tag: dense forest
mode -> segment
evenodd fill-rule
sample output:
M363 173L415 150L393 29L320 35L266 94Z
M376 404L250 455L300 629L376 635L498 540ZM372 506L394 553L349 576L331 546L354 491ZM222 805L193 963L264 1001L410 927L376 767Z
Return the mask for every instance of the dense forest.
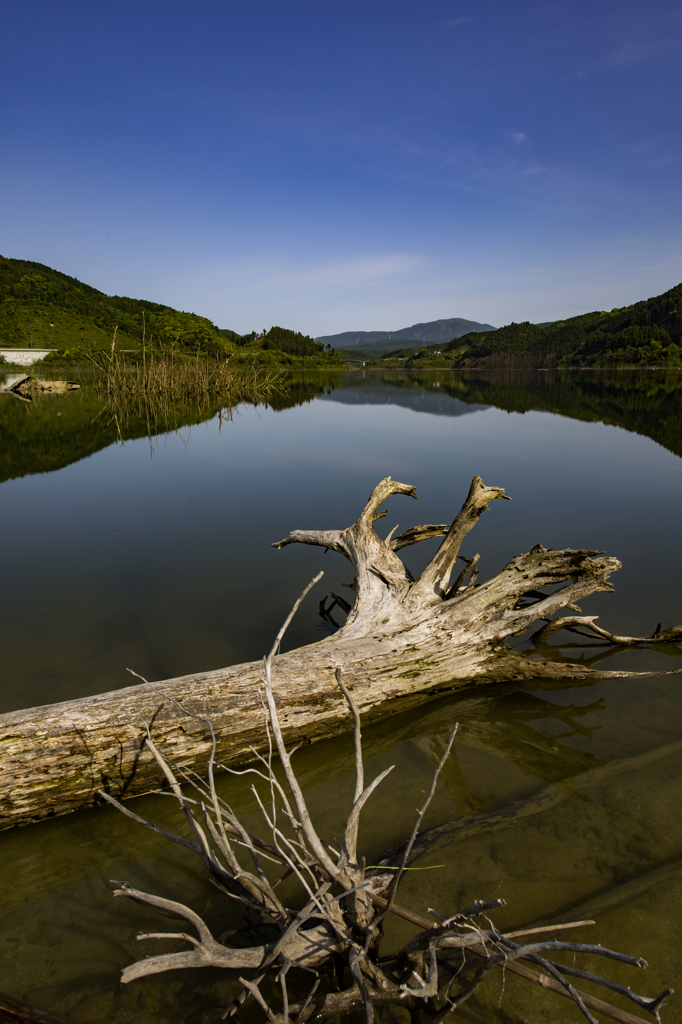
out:
M557 366L606 367L629 366L682 366L682 283L661 295L607 312L596 311L549 324L513 323L493 331L471 333L452 340L438 352L433 351L437 346L423 349L409 357L408 367L421 368L441 366L498 368L551 368Z
M241 335L231 330L218 328L207 318L149 301L109 295L40 263L0 257L0 347L29 347L55 349L51 361L79 361L89 350L109 347L115 327L117 331L117 347L134 357L144 343L151 348L172 348L180 354L202 353L215 356L230 356L234 361L270 365L313 366L341 365L341 358L331 349L298 332L275 326L266 332Z

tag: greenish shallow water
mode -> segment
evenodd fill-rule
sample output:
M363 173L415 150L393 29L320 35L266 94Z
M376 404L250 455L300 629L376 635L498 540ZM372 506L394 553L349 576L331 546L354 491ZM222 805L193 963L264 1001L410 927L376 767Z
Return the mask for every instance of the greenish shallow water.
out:
M420 506L393 498L385 529L453 518L475 473L512 494L513 503L498 503L471 534L465 554L481 553L481 579L533 545L603 548L623 560L614 595L596 595L582 605L612 631L643 633L681 621L682 382L677 374L383 374L301 375L272 407L242 408L229 424L185 409L182 430L148 444L143 424L131 422L121 448L88 388L63 398L46 396L31 406L0 396L0 452L2 711L128 686L127 666L150 678L162 678L262 656L302 586L322 567L326 577L300 611L287 639L290 647L318 640L328 628L316 615L318 600L348 578L344 562L317 549L268 547L294 528L345 527L355 519L373 485L386 474L417 486ZM503 926L595 916L599 922L580 937L644 956L652 965L643 975L615 967L610 976L650 994L679 981L682 884L682 725L681 676L643 680L488 688L434 701L365 730L368 773L396 764L365 817L361 839L369 861L407 833L451 726L460 721L456 753L441 781L426 826L503 807L555 784L564 799L501 830L452 843L423 861L444 867L407 876L400 902L423 914L428 906L450 913L498 886L508 905L495 918ZM235 913L214 896L194 859L106 807L0 834L0 991L85 1022L216 1022L237 981L216 971L178 972L120 986L120 969L154 947L134 940L138 932L167 926L147 910L111 899L109 878L122 879L204 910L218 932L236 925ZM352 749L347 735L297 753L298 769L323 836L337 836L352 797ZM492 980L462 1015L471 1020L534 1022L580 1019L567 1003L508 977L500 1006L501 982ZM608 665L658 672L682 666L681 649L617 652ZM168 799L149 797L135 801L135 809L178 831L183 828ZM256 828L253 804L240 780L223 776L220 788ZM566 656L601 659L605 648L560 647ZM418 572L434 546L408 551L410 568ZM682 1001L673 999L663 1020L680 1022ZM392 921L389 941L399 941L408 926ZM567 780L587 772L592 783L578 790ZM617 775L607 767L633 758Z

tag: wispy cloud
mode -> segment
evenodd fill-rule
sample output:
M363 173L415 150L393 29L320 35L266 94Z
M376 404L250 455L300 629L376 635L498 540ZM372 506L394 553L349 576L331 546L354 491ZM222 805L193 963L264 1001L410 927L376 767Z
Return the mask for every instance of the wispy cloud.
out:
M376 131L375 137L364 142L366 157L355 164L363 170L402 181L419 182L426 185L472 193L492 195L515 203L559 207L594 202L596 193L601 194L605 187L614 200L616 187L612 180L601 182L592 174L588 175L577 171L573 166L544 160L532 154L532 138L521 132L505 132L497 145L489 137L484 145L468 145L457 142L427 141L422 142L402 136L384 125ZM372 157L372 152L393 153L395 158L390 162Z
M286 287L331 286L378 283L392 276L411 270L423 262L423 258L415 254L399 253L372 256L326 263L294 269L290 268L267 272L261 276L259 283L261 287Z
M617 73L654 59L659 59L679 49L680 34L675 25L667 26L668 31L661 30L655 36L644 39L622 41L593 60L584 68L575 72L575 77L584 77L591 74L600 74Z
M594 69L601 72L617 71L628 68L645 61L657 54L665 46L660 42L650 42L627 41L595 62Z
M468 16L466 17L460 17L447 20L445 24L449 27L453 27L465 24L477 20L476 16Z
M282 324L316 336L342 329L353 329L353 322L364 330L386 329L385 324L416 323L423 310L423 297L415 303L412 296L417 281L431 280L433 259L417 253L382 253L340 256L329 253L316 259L306 255L288 258L284 252L266 259L254 258L203 266L168 286L171 294L175 288L175 304L182 308L197 309L217 323L244 332L267 325ZM451 306L445 301L438 308L443 316L452 316ZM190 307L187 299L178 299L178 293L192 296Z

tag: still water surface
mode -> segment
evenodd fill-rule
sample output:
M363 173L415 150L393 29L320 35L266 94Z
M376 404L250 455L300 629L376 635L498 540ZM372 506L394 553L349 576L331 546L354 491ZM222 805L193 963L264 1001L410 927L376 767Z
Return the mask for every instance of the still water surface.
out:
M681 621L682 381L677 374L354 374L301 376L271 406L241 407L230 422L188 414L180 431L150 441L131 423L122 447L88 387L65 397L45 396L31 406L0 396L0 459L2 711L49 703L129 685L128 667L153 680L262 657L301 588L322 568L326 575L300 611L287 636L289 648L320 639L332 627L317 616L318 601L349 577L344 560L310 547L269 548L294 528L345 527L355 520L373 486L386 475L417 486L420 502L392 498L384 529L453 519L475 474L506 489L513 503L496 503L468 538L463 554L481 553L481 579L535 544L603 549L624 561L612 595L596 595L581 606L612 631L646 634ZM554 784L566 795L549 810L452 845L429 860L444 867L408 876L400 901L423 914L429 905L449 913L500 886L508 906L495 918L501 926L596 916L599 925L576 935L647 958L652 966L641 977L616 967L610 976L650 994L680 980L682 892L682 699L682 676L656 676L645 680L499 687L440 699L366 730L368 772L396 764L367 814L361 839L370 861L407 832L453 723L460 721L456 754L443 777L426 825L507 806ZM120 968L153 948L135 941L137 932L164 926L148 910L111 900L109 878L128 879L137 886L190 903L223 931L232 921L191 858L105 807L0 835L0 990L84 1022L217 1022L236 982L213 971L171 973L121 987ZM346 735L299 752L298 769L324 836L337 835L352 796L351 742ZM510 977L503 993L496 980L461 1012L462 1019L519 1022L578 1020L577 1010ZM682 666L682 650L674 647L616 652L605 666L658 672ZM136 808L178 832L182 827L168 800L150 796L135 801ZM226 777L220 783L236 809L249 818L254 808L240 781ZM599 663L607 648L564 646L564 655ZM424 543L406 553L411 570L418 572L435 548ZM682 1000L672 1001L663 1020L682 1021ZM566 780L586 773L590 782L580 790ZM562 633L555 643L573 644L577 637Z

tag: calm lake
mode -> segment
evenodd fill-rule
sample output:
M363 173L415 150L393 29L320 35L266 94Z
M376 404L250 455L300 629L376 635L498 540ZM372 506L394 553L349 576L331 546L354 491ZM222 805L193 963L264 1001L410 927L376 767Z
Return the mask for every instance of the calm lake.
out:
M283 649L313 642L335 628L317 614L320 600L349 580L343 558L304 546L269 547L294 529L345 528L357 518L373 486L386 475L417 487L419 504L393 497L378 532L454 519L475 473L514 499L495 503L464 544L463 555L480 554L481 581L534 545L602 549L623 561L613 593L592 596L580 605L610 631L644 636L682 621L682 374L674 372L356 372L299 374L269 405L238 407L231 416L180 410L176 430L147 438L145 424L132 418L123 428L124 445L85 377L80 391L26 402L0 394L0 641L2 652L1 711L57 702L130 685L129 667L149 679L162 679L258 658L266 653L298 593L321 568L326 574L297 613ZM397 765L365 813L360 845L369 862L408 832L453 724L460 723L454 754L438 786L424 826L512 805L554 784L559 798L541 813L509 819L507 827L456 842L419 863L443 866L408 874L399 901L420 914L433 907L450 914L497 889L508 905L494 916L499 927L595 918L597 925L570 934L648 959L646 973L614 963L607 976L648 995L679 985L682 961L682 675L571 684L514 684L442 697L365 730L367 775ZM121 967L161 948L135 939L139 932L174 928L149 909L111 898L111 878L190 904L220 932L239 925L239 914L208 883L197 859L105 806L0 834L0 991L86 1024L217 1022L239 986L237 979L217 970L172 972L121 986ZM323 837L338 835L353 793L352 743L348 734L299 751L294 762ZM494 976L457 1015L462 1020L535 1024L582 1019L575 1007L514 977ZM663 673L682 666L679 644L617 651L563 632L551 640L567 656L606 667ZM134 800L135 810L182 834L186 831L171 801L157 795ZM223 775L220 790L255 831L254 799L241 779ZM404 553L413 573L426 565L438 542L427 542ZM664 1023L682 1022L682 991L663 1012ZM404 939L410 925L392 921L386 933Z

